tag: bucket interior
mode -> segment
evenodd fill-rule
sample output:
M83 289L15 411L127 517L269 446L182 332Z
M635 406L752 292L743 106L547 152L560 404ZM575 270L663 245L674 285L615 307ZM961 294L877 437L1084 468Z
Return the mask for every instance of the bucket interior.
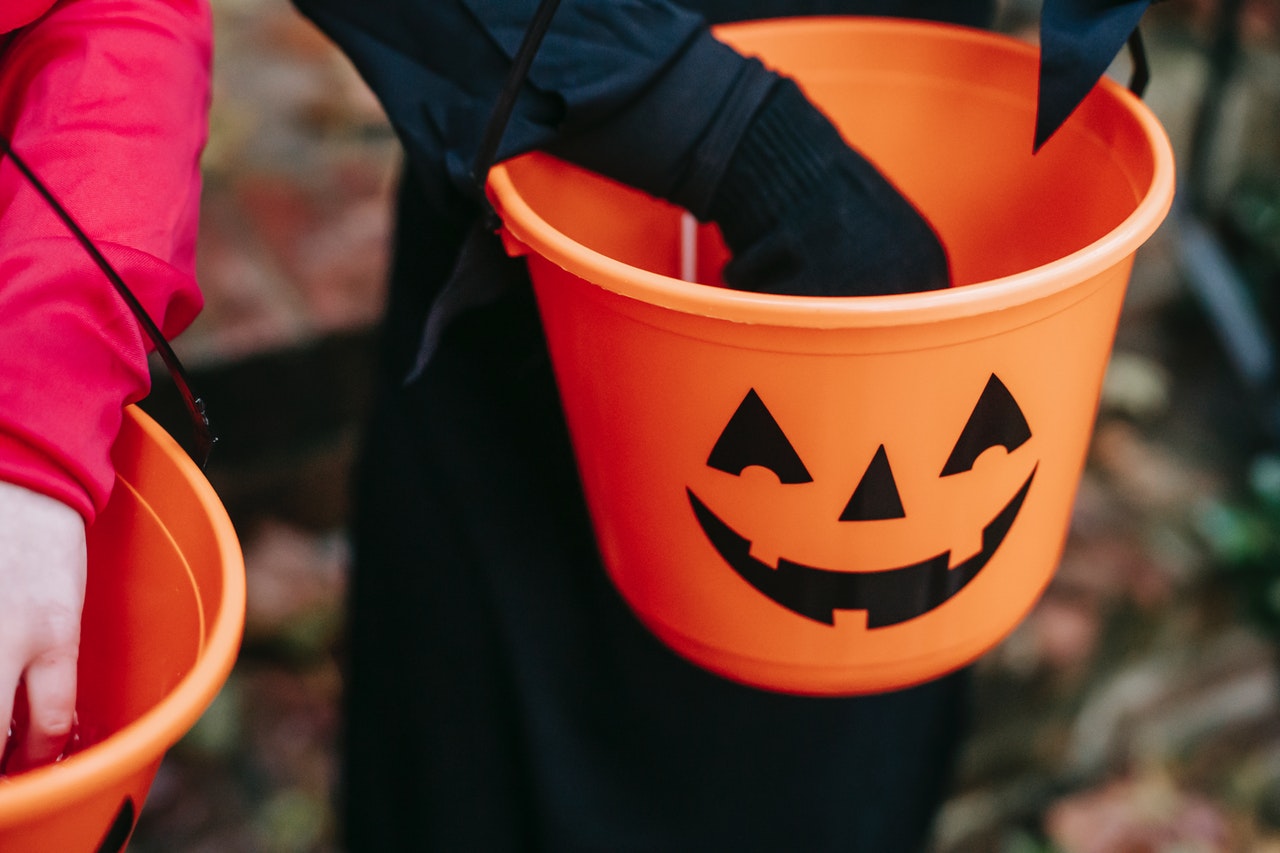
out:
M809 19L784 26L747 24L722 29L720 36L746 53L765 52L768 66L799 77L803 89L827 112L851 144L871 159L932 222L948 251L956 286L1007 278L1085 252L1129 218L1152 187L1157 166L1150 133L1113 83L1098 88L1038 154L1032 151L1036 98L1037 52L1027 44L955 27L891 21L866 22L839 28L821 19ZM690 240L687 217L671 205L545 155L532 154L506 164L513 190L550 228L589 251L659 275L717 284L726 255L713 228L699 226Z
M205 612L200 580L159 516L130 483L121 480L116 488L123 491L91 531L89 581L83 618L77 706L80 738L87 747L102 741L151 710L193 669L203 649L210 615ZM217 600L217 579L207 592L213 602Z
M146 415L131 407L113 451L118 476L110 501L88 531L88 578L82 622L77 706L79 744L65 760L4 779L0 786L0 850L89 849L89 840L102 838L126 801L130 820L115 832L128 831L164 753L195 723L224 682L236 658L243 626L245 593L243 561L235 531L211 487L174 441Z

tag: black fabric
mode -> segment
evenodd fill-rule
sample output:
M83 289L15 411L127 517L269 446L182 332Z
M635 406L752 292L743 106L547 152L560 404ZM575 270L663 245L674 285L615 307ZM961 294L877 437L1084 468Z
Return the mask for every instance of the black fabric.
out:
M449 205L454 190L470 186L473 156L537 0L361 0L294 0L299 9L319 25L343 49L378 96L416 168L431 204L443 215L457 214ZM565 135L595 126L640 96L706 28L698 13L666 0L565 0L560 7L533 64L499 150L499 159L549 144ZM698 117L708 116L725 93L710 85L698 92L688 119L665 126L661 149L649 152L656 160L673 159L688 151L702 130Z
M991 11L992 0L940 3L929 0L758 0L674 3L664 0L568 0L559 6L499 148L499 159L541 147L661 197L677 200L703 218L747 123L756 112L774 77L711 37L705 21L813 14L889 14L975 24ZM475 211L454 202L471 189L475 150L537 0L476 0L369 0L358 5L334 0L295 0L296 4L341 46L379 97L399 135L430 204L441 218L472 220ZM853 268L833 256L826 268L803 272L794 263L816 245L827 245L870 223L877 234L917 219L881 191L866 209L868 181L877 182L868 164L849 164L841 196L829 191L804 209L805 223L791 222L728 272L737 287L791 293L854 293L848 273L854 272L867 293L931 287L947 277L933 252L906 252L916 263L892 281L877 281L886 264L898 260L887 253L857 254ZM477 265L473 257L462 256L446 290L450 294L419 331L422 364L435 353L439 334L458 314L494 295L468 271ZM910 248L915 238L936 243L928 228L897 231L893 242Z
M704 30L678 55L667 70L635 101L599 125L565 134L547 149L562 158L662 198L675 201L705 221L709 215L708 208L738 140L779 78L756 60L745 58ZM674 123L698 127L697 134L677 133L677 138L688 137L690 145L676 151L667 138L667 128ZM707 92L715 93L714 99L707 100Z
M990 26L996 7L996 0L856 0L852 2L848 0L680 0L683 4L695 9L713 23L752 19L795 16L834 15L856 14L866 16L899 17L940 21L976 27Z
M658 123L647 128L645 158L657 163L678 164L692 150L727 93L723 54L694 43L702 40L707 22L812 14L870 14L928 18L976 25L985 22L993 7L992 0L564 0L538 53L500 149L500 159L597 130L642 100L658 80L690 49L700 57L674 78L685 82L680 110L664 110ZM415 166L431 204L441 215L453 215L451 188L468 185L475 148L537 0L361 0L294 0L295 4L342 48L379 98ZM619 122L616 134L600 144L635 145L633 127Z
M1034 149L1042 147L1083 100L1105 72L1138 25L1151 0L1044 0L1040 25L1041 58Z
M346 779L346 835L350 850L539 851L912 851L922 843L945 785L964 717L964 674L907 691L862 699L801 699L738 686L686 663L661 646L626 609L598 563L534 306L528 288L512 288L492 304L459 317L419 381L405 389L395 377L404 364L393 364L383 383L361 468L351 604ZM422 311L420 282L441 276L449 261L421 240L399 241L389 316ZM430 223L418 183L409 181L399 220L404 234L421 234Z
M804 96L793 81L780 79L742 136L709 209L710 218L718 223L733 257L722 273L727 284L738 289L797 295L840 296L903 293L946 288L951 282L945 249L927 221L867 159L846 144L834 126Z

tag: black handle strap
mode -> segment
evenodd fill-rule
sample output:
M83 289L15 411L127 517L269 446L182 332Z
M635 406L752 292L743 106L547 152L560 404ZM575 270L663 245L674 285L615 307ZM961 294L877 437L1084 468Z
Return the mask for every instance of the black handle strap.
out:
M203 399L195 394L180 361L163 335L140 302L107 259L51 191L13 148L11 142L0 134L0 153L8 157L29 183L45 201L111 283L134 315L170 373L188 411L193 425L194 447L190 452L195 462L203 469L218 439L211 426Z
M1151 73L1147 54L1140 27L1134 30L1127 40L1127 44L1132 62L1132 69L1128 88L1137 98L1142 98L1150 81Z
M526 31L485 129L471 170L472 190L483 212L485 226L490 230L495 230L502 224L488 199L485 187L489 172L495 163L502 138L529 70L549 27L560 0L541 0Z

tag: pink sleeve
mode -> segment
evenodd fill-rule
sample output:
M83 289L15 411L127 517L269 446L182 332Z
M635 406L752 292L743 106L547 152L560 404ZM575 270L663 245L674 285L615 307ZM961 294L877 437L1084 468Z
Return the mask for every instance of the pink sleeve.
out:
M15 32L0 57L0 130L102 249L168 338L187 327L201 306L194 270L200 179L198 159L206 137L212 29L206 0L61 0L36 24ZM0 162L0 477L62 499L91 520L108 498L114 477L108 455L126 404L142 398L149 388L147 344L136 322L111 285L9 161Z
M5 0L0 6L0 33L4 33L33 21L54 4L52 0Z

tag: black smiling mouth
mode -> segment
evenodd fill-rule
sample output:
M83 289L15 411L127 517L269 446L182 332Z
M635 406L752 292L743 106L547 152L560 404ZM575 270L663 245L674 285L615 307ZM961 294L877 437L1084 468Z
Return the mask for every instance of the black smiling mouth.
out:
M870 572L843 572L812 567L779 558L777 569L749 555L752 542L741 536L714 514L691 490L686 489L693 510L703 530L722 558L751 586L781 606L820 623L834 625L834 610L866 610L868 629L896 625L929 612L959 592L986 566L1005 538L1021 508L1036 472L1034 468L1016 494L983 529L981 551L951 568L949 550L914 564Z

